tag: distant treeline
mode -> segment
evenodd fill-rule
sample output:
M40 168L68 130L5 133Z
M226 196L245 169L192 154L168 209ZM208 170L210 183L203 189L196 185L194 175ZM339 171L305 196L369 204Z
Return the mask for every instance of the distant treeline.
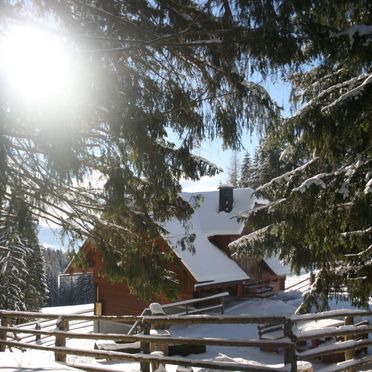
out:
M68 276L59 276L59 274L63 273L69 262L69 258L67 253L61 250L57 250L50 248L44 248L43 250L45 262L45 268L46 280L48 288L48 294L45 302L45 306L60 306L80 304L91 303L94 297L92 275L88 274Z

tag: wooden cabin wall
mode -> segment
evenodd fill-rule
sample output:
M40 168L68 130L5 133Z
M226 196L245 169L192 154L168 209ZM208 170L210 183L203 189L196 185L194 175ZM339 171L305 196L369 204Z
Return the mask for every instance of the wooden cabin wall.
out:
M249 277L249 278L253 280L260 281L262 280L262 268L260 264L260 261L252 257L246 256L241 256L237 257L234 257L234 260L240 267Z
M138 297L131 293L129 288L125 281L121 283L114 284L102 275L102 258L99 252L91 245L85 248L84 252L91 257L91 261L95 287L95 292L96 302L102 303L102 315L138 315L152 302L156 302L167 303L176 300L181 300L193 298L195 280L186 268L182 264L178 257L174 255L173 260L169 264L168 268L175 272L176 276L179 281L179 288L176 299L168 299L164 297L152 299L150 302L143 302Z
M100 302L102 305L102 315L139 315L148 304L148 303L143 302L131 293L126 283L112 284L103 280L96 283L96 295L97 301L95 302Z
M138 315L152 302L170 303L176 299L168 299L164 297L159 298L155 298L148 302L141 301L138 297L131 293L129 288L125 282L114 284L111 283L104 278L95 276L96 292L97 300L102 303L102 315ZM175 264L174 267L169 269L174 270L180 283L177 295L177 300L181 300L193 298L193 292L195 280L189 275L187 271Z
M194 297L194 286L196 283L196 281L187 269L182 264L179 258L174 255L173 261L169 263L169 269L175 273L177 278L179 282L179 289L177 293L177 300L183 300L190 299Z

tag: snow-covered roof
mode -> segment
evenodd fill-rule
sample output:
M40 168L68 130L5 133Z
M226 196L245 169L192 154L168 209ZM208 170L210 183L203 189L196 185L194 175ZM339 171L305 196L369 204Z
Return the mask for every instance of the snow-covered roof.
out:
M183 250L177 243L185 234L185 226L175 219L168 221L164 226L169 233L166 237L176 254L198 283L203 284L214 284L235 281L247 280L249 278L245 272L231 259L220 249L210 242L207 238L216 235L237 235L241 234L244 227L244 222L238 222L235 216L254 207L254 205L258 200L253 194L254 191L250 188L233 189L233 208L229 213L225 212L219 212L219 190L213 191L189 193L182 193L182 198L191 203L197 197L201 197L201 203L199 207L195 208L195 212L187 223L189 233L195 234L196 238L193 244L196 250L193 252L187 249Z

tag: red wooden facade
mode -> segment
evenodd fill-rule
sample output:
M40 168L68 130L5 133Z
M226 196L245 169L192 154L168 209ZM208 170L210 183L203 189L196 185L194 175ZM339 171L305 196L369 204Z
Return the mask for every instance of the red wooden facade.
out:
M101 304L102 315L139 315L150 303L145 303L132 294L126 282L114 284L109 282L102 274L102 263L101 256L91 240L87 240L84 244L81 249L88 261L88 267L85 271L93 273L95 294L95 301ZM242 289L243 282L231 282L206 285L198 285L195 279L182 263L178 257L174 254L174 260L169 265L169 269L175 272L180 284L177 296L178 301L197 297L201 297L223 291L229 291L230 295L238 296L244 293ZM259 281L270 281L274 286L274 290L279 290L284 289L284 283L285 277L277 276L263 260L257 261L251 258L246 257L237 261L241 268L248 274L251 279ZM238 237L234 235L228 236L210 236L210 241L224 251L228 256L228 244ZM70 274L81 272L81 268L77 267L73 261L68 267L65 272ZM154 299L149 302L157 302L166 303L170 301L166 298Z
M93 273L94 288L95 296L95 302L101 303L102 309L102 315L135 315L140 314L149 303L155 301L165 303L169 302L168 298L154 299L148 303L143 302L131 292L126 282L112 284L102 273L102 263L101 256L98 250L94 248L92 240L87 240L84 244L81 249L88 261L88 266L85 271ZM195 294L194 291L195 280L188 270L182 265L179 259L175 257L174 261L169 264L169 269L175 272L180 284L176 299L181 300L193 298ZM67 268L65 273L72 274L83 270L72 262Z

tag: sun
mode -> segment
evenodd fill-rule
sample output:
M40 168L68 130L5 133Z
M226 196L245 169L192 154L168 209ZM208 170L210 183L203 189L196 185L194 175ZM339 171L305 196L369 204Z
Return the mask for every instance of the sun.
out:
M0 73L3 81L7 85L9 93L15 94L18 98L26 101L32 104L47 104L54 100L56 101L67 98L71 92L73 80L73 71L72 66L73 60L67 49L63 39L58 37L52 33L44 32L38 29L27 27L18 27L14 27L0 34Z

